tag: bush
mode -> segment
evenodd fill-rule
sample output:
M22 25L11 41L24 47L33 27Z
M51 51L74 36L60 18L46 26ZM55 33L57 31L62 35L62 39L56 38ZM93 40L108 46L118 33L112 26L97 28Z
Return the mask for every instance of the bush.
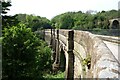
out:
M3 79L8 80L6 79L16 80L14 79L27 80L34 80L38 79L42 77L42 71L47 67L49 67L50 61L51 52L50 48L47 47L46 43L41 40L38 38L36 36L31 30L30 28L27 28L22 24L17 27L18 26L14 26L8 29L6 27L3 31L2 49L3 63L2 61L3 69Z

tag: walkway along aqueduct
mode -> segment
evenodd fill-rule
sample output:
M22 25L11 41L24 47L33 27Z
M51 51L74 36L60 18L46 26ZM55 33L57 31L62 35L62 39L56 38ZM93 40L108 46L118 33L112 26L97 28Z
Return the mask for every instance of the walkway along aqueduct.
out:
M104 42L95 35L91 33L86 31L70 30L64 30L46 29L45 32L45 41L50 45L54 52L53 53L53 62L54 60L53 66L53 70L57 70L60 68L64 68L65 70L65 79L72 80L76 79L75 78L79 79L84 78L120 78L120 64L115 58Z

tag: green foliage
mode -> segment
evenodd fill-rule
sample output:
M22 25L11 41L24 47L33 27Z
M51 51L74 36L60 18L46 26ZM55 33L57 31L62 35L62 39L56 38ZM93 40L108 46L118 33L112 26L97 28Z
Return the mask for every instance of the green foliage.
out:
M54 27L58 27L62 29L68 29L72 28L74 23L72 17L69 15L62 15L60 18L59 23L57 24L60 24Z
M7 7L13 6L11 4L11 2L6 1L2 1L2 29L7 28L11 26L16 26L19 22L15 17L17 16L9 16L5 15L7 12L7 11L11 10ZM3 14L4 14L4 15L3 15Z
M53 26L54 27L58 29L58 28L63 29L71 29L74 25L74 21L71 15L71 13L64 13L59 15L58 15L54 17L51 21L51 22Z
M44 29L51 28L50 22L47 18L33 15L21 14L17 14L16 17L20 22L24 24L28 27L32 29L32 31L37 31L40 27L42 29L43 28Z
M92 57L88 56L83 60L82 64L83 62L83 65L87 65L90 64L91 60L91 58Z
M67 12L56 16L51 20L51 24L56 28L69 29L77 29L86 30L96 28L105 29L109 29L109 26L110 22L109 24L109 19L118 18L118 12L120 11L115 10L111 10L109 11L102 11L95 14L82 13L81 11L75 12Z
M6 14L8 10L10 10L8 7L12 6L11 3L12 2L8 2L2 1L2 14Z
M91 56L89 55L84 59L82 59L82 62L83 72L87 71L86 70L86 65L89 70L91 66Z
M65 76L65 72L62 72L60 71L56 74L45 74L44 77L46 80L55 80L53 79L60 80L64 80Z
M2 29L11 27L12 26L18 26L16 25L20 22L16 19L16 16L9 16L5 15L3 16L2 17Z
M98 32L102 30L99 28L93 28L93 31Z
M36 36L31 30L30 28L26 28L23 24L18 25L20 26L14 26L8 29L9 28L6 28L2 31L4 32L3 36L2 47L2 52L3 58L2 56L3 62L2 61L3 69L3 80L9 79L13 80L17 79L26 80L36 80L42 77L42 73L45 69L49 68L51 63L50 62L51 51L50 48L47 47L47 44L38 38Z

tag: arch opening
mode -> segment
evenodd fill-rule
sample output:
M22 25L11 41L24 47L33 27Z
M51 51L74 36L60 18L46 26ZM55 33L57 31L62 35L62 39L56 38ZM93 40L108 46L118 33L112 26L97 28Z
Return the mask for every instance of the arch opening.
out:
M61 49L60 54L60 69L63 73L65 70L66 66L66 62L65 53L63 49Z
M118 20L114 20L112 23L112 29L118 29L119 27L119 21Z

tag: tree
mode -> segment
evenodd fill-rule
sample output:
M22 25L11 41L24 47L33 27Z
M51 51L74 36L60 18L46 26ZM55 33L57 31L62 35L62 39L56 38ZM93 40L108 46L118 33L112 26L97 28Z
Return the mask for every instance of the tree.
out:
M63 15L60 19L60 28L65 29L71 29L74 25L74 21L70 15Z
M41 28L48 29L49 28L50 30L51 27L50 22L47 18L38 16L31 15L23 14L17 14L16 18L20 21L20 23L24 24L28 27L32 29L32 31L37 31L37 29Z
M8 2L2 1L2 14L6 14L8 10L9 12L10 9L8 7L12 6L11 3L12 2L6 1Z
M9 27L14 25L14 26L18 24L19 23L17 19L15 17L17 16L8 16L6 15L7 11L11 10L7 7L13 6L11 4L11 2L7 1L8 2L2 1L2 28L3 30L6 26L8 28Z
M3 28L8 28L12 26L16 26L19 22L16 18L16 16L9 16L6 15L2 16L2 28L5 29Z
M68 12L66 13L65 13L58 15L51 20L52 24L53 25L55 26L53 27L64 29L71 29L74 25L74 20L72 16L73 13L69 12Z
M3 68L3 80L7 80L9 79L14 80L18 79L23 80L36 80L42 77L42 73L48 66L49 68L51 52L50 48L47 47L47 44L38 38L36 36L31 30L30 28L26 28L24 25L20 24L19 26L14 26L10 28L6 28L3 30L4 34L3 34L2 51L3 58L2 62Z
M82 11L74 12L68 12L61 14L58 15L53 18L52 18L51 22L54 27L58 28L71 29L75 29L84 30L97 28L102 29L108 29L109 27L109 20L113 18L118 18L119 16L118 17L118 12L120 12L118 9L118 11L116 10L104 11L98 12L91 10L90 10L85 13L80 12ZM96 14L91 14L94 13Z

